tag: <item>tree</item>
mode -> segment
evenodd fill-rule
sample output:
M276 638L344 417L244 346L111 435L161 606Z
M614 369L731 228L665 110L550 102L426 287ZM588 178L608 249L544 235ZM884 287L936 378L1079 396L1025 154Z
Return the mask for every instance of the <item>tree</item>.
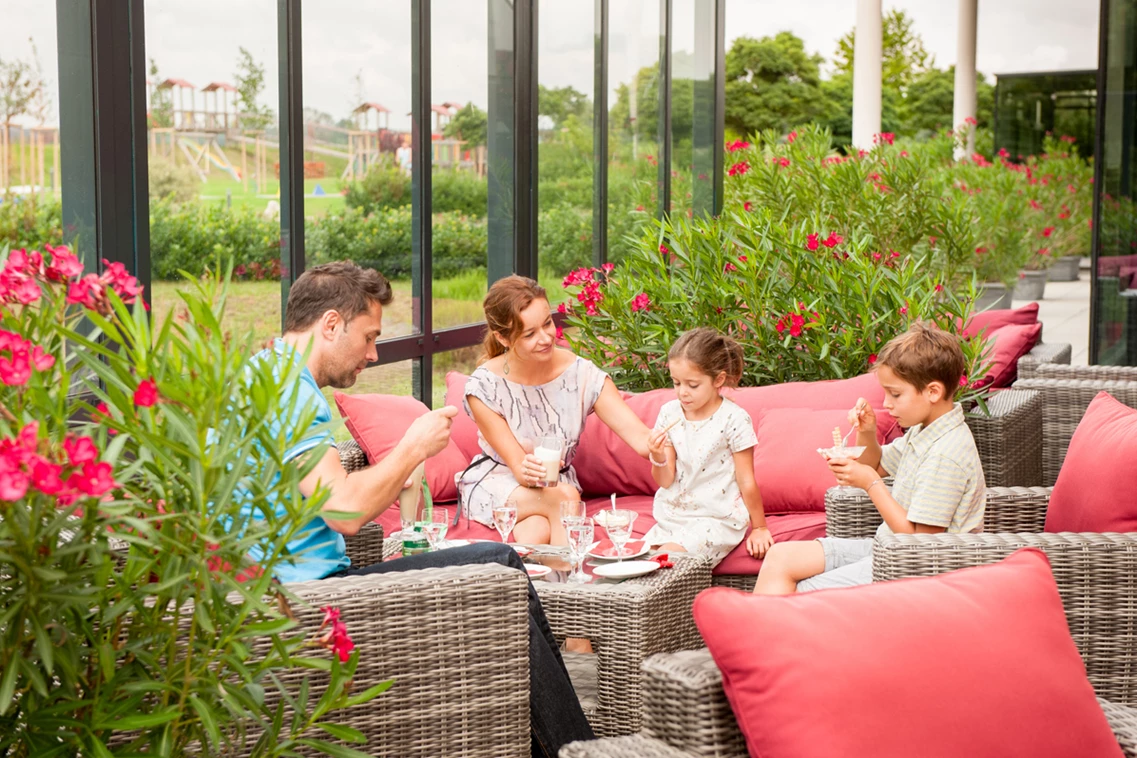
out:
M236 71L234 75L237 91L237 104L243 129L252 130L261 130L273 120L273 113L271 109L258 103L259 97L264 88L265 72L263 65L258 64L249 51L240 46Z
M905 94L901 107L901 118L906 132L913 133L926 130L932 132L953 128L958 125L953 124L954 86L955 71L954 66L946 70L932 68L913 79ZM977 105L976 118L980 128L991 126L993 107L994 89L980 72L977 76Z
M581 119L586 119L591 110L591 102L585 94L575 90L571 85L558 88L548 88L539 84L538 89L538 113L551 119L555 128L560 128L571 114Z
M487 114L470 101L465 106L457 111L443 129L443 136L449 139L461 140L466 142L467 147L474 147L486 144L487 140Z
M172 92L168 87L164 89L155 89L151 98L150 118L152 127L168 128L173 126L173 111ZM158 67L154 58L150 58L149 75L155 85L160 84L162 80L160 76Z
M884 86L903 91L916 77L934 67L934 58L928 53L920 36L912 31L913 21L904 11L894 8L882 17L882 81ZM852 74L853 69L855 29L845 34L839 41L834 58L835 74L844 73Z
M727 126L742 134L749 134L762 129L788 130L797 125L819 119L827 113L830 106L820 80L821 55L807 53L803 41L792 33L783 31L774 36L757 39L746 37L737 38L726 55L725 118Z
M829 109L824 117L818 121L829 128L833 136L833 144L841 149L852 143L852 123L853 91L852 74L842 73L822 83L822 88L826 95ZM899 92L891 88L883 88L882 92L881 115L881 132L901 133L904 121L900 111L904 101Z
M38 71L38 66L33 63L22 59L7 60L0 59L0 114L5 130L9 129L12 123L21 116L29 114L45 85Z

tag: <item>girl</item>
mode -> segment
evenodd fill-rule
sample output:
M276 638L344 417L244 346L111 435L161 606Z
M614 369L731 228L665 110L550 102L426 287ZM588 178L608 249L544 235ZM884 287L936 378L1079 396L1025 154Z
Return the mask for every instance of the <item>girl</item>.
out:
M479 443L484 455L463 472L458 481L459 496L471 519L492 527L492 504L515 500L518 510L514 536L517 543L565 545L565 533L560 517L560 501L580 499L580 487L572 462L588 415L593 412L640 455L646 458L649 429L625 403L611 379L594 364L556 345L556 329L545 290L533 280L515 275L494 282L483 303L487 326L482 363L469 378L465 388L465 407L479 428ZM558 486L538 489L538 482L545 478L545 465L533 454L536 440L550 435L563 442L563 462Z
M737 386L743 371L743 349L733 339L706 327L684 332L668 353L668 364L678 398L663 405L648 443L653 476L660 489L656 492L653 511L657 523L644 538L651 545L660 545L667 550L705 553L720 561L743 540L748 523L753 526L746 548L753 557L762 558L774 541L765 520L760 492L754 476L753 449L757 442L750 415L720 393L724 386Z

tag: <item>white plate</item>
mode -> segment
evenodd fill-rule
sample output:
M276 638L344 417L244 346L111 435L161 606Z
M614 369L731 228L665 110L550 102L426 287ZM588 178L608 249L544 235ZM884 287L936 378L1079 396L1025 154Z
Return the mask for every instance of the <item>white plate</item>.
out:
M633 560L606 564L593 567L592 573L597 576L614 579L626 579L646 575L660 568L660 564L655 561L637 561Z
M624 550L628 551L624 555L618 556L605 552L613 549L610 540L602 540L593 544L586 556L601 560L610 561L622 560L625 561L645 555L650 551L650 547L644 540L631 540L628 544L639 542L642 545L638 551L633 550L626 545Z
M530 578L539 578L551 573L552 568L546 565L538 564L526 564L526 570Z

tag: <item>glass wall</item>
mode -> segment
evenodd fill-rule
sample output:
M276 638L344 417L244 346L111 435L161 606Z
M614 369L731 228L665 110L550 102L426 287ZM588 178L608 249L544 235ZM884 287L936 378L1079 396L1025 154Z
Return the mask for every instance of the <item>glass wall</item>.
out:
M1089 71L998 75L995 94L994 135L995 150L1006 149L1015 160L1042 153L1044 137L1049 134L1075 137L1074 149L1085 158L1093 158L1096 105L1097 71Z
M1090 362L1111 365L1137 365L1137 206L1134 201L1137 188L1137 107L1137 3L1133 0L1111 0L1108 4L1108 15L1101 27L1100 55L1103 63L1099 131L1101 139L1095 171L1095 219L1093 284L1092 289Z

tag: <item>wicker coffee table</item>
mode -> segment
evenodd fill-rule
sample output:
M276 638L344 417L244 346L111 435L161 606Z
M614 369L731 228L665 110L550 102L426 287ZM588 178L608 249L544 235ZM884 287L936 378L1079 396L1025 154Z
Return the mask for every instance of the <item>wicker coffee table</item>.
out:
M533 583L540 597L553 632L560 642L570 637L590 640L595 654L596 697L582 698L582 705L597 736L616 736L637 733L641 727L642 702L641 665L646 658L659 653L702 648L704 644L693 621L692 606L696 594L711 586L711 562L704 557L672 554L673 567L661 569L645 576L616 582L600 581L587 584L559 583L538 578ZM402 547L397 539L387 539L384 545L384 555L396 554ZM556 548L540 546L542 553L555 552ZM579 668L571 662L570 667L574 672ZM582 656L573 656L578 663Z

